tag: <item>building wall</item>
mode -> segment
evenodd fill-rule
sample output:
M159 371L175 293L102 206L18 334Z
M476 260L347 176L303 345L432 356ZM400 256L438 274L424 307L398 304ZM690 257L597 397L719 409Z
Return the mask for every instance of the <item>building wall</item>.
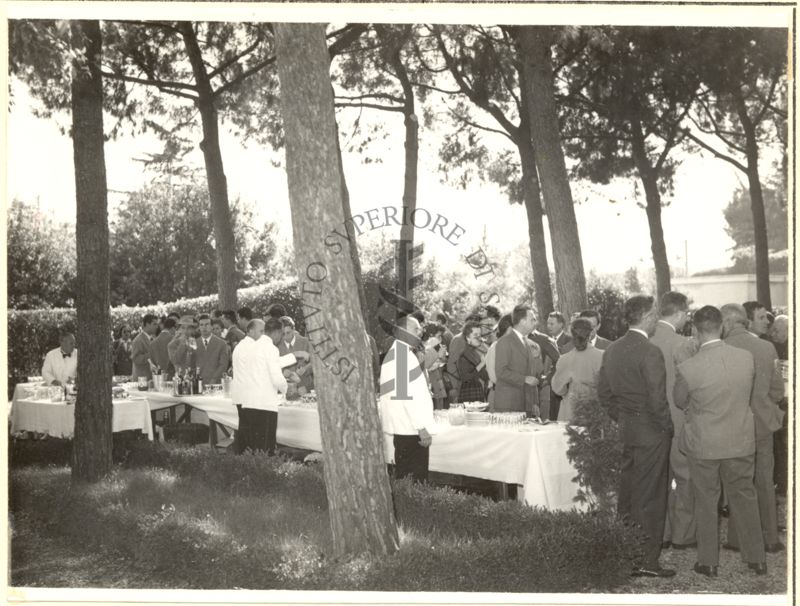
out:
M751 300L756 300L756 279L754 274L735 274L733 275L706 276L683 278L675 278L671 280L672 288L689 296L692 309L707 305L719 306L728 303L741 303ZM788 277L785 273L770 276L772 307L788 307Z

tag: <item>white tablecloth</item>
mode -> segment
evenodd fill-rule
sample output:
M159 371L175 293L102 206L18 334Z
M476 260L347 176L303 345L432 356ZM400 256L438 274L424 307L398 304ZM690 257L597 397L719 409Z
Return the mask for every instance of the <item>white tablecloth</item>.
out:
M17 399L12 403L11 412L11 432L28 431L44 433L53 437L70 438L74 435L74 424L75 404L67 404L63 402L51 402L36 400ZM153 431L149 407L145 401L129 399L113 400L112 423L112 431L139 430L147 434L149 439L153 440Z

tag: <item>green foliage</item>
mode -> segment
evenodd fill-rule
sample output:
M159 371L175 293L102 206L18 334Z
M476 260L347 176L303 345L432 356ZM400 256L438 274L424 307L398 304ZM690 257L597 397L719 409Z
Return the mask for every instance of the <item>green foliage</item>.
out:
M623 316L623 307L625 299L625 294L614 286L596 281L588 287L587 298L590 308L599 312L601 316L601 324L597 331L599 335L612 341L622 336L627 330Z
M14 199L8 211L7 262L8 307L19 309L30 309L71 306L74 302L75 294L76 265L74 228L66 224L56 225L49 216L32 205Z
M593 508L613 515L616 505L621 466L622 443L617 424L609 416L605 408L595 399L581 399L576 403L574 411L574 425L568 427L569 441L568 456L578 472L576 480L581 487L576 498L579 502L588 503Z
M732 200L722 212L727 223L726 232L734 241L737 248L751 250L755 243L750 191L740 188L734 193ZM788 221L786 192L764 186L763 192L765 217L770 250L777 251L787 250L788 245Z
M203 448L185 448L140 442L126 464L108 479L92 486L69 486L69 469L28 467L11 471L11 521L35 525L45 536L62 538L74 546L125 558L130 568L145 572L148 579L171 587L334 590L556 592L602 591L625 585L637 544L632 532L610 516L531 509L517 502L495 502L450 490L399 482L393 485L397 512L402 527L400 552L388 557L336 559L331 557L332 544L326 513L326 497L321 468L258 455L232 456Z

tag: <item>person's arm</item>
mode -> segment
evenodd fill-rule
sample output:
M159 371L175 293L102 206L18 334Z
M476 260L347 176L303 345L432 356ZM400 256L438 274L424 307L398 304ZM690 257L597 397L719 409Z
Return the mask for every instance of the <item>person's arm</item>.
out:
M647 390L647 407L652 415L661 425L665 430L672 430L672 422L666 392L666 367L662 351L656 346L648 347L643 359L641 367Z
M286 393L288 386L286 379L283 374L281 359L288 356L279 356L277 348L273 347L269 347L264 350L266 350L266 358L268 370L272 383L280 393Z
M289 353L278 357L278 363L281 369L286 368L292 366L297 363L297 359L293 353Z
M551 380L550 386L554 393L561 396L567 395L566 394L571 377L570 377L568 368L564 362L565 358L561 357L556 364L556 371Z
M673 397L675 405L682 410L688 409L689 403L689 389L687 381L679 367L676 371L676 378L673 390Z
M223 341L220 344L219 350L220 350L217 367L215 375L216 380L220 380L227 369L230 361L228 344Z
M773 346L774 353L771 357L771 362L770 367L772 371L770 375L770 379L768 395L770 400L776 404L783 400L785 396L784 387L784 383L778 363L777 351L776 353Z
M614 395L608 377L608 372L604 361L600 368L598 375L598 397L602 406L607 409L609 416L616 422L619 417L619 411L614 399Z
M44 381L46 385L60 385L60 383L57 379L55 375L55 371L53 367L53 356L48 353L45 357L41 373Z
M134 343L134 347L131 356L133 363L139 366L144 366L148 365L150 358L150 354L148 344L138 336Z

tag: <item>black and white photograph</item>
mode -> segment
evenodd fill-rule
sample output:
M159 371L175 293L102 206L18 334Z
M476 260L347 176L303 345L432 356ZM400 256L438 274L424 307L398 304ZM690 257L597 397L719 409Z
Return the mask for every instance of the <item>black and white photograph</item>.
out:
M15 602L697 604L790 604L796 602L794 390L795 4L694 2L435 3L9 2L2 7L7 57L5 140L5 330L0 332L7 382L5 600Z

